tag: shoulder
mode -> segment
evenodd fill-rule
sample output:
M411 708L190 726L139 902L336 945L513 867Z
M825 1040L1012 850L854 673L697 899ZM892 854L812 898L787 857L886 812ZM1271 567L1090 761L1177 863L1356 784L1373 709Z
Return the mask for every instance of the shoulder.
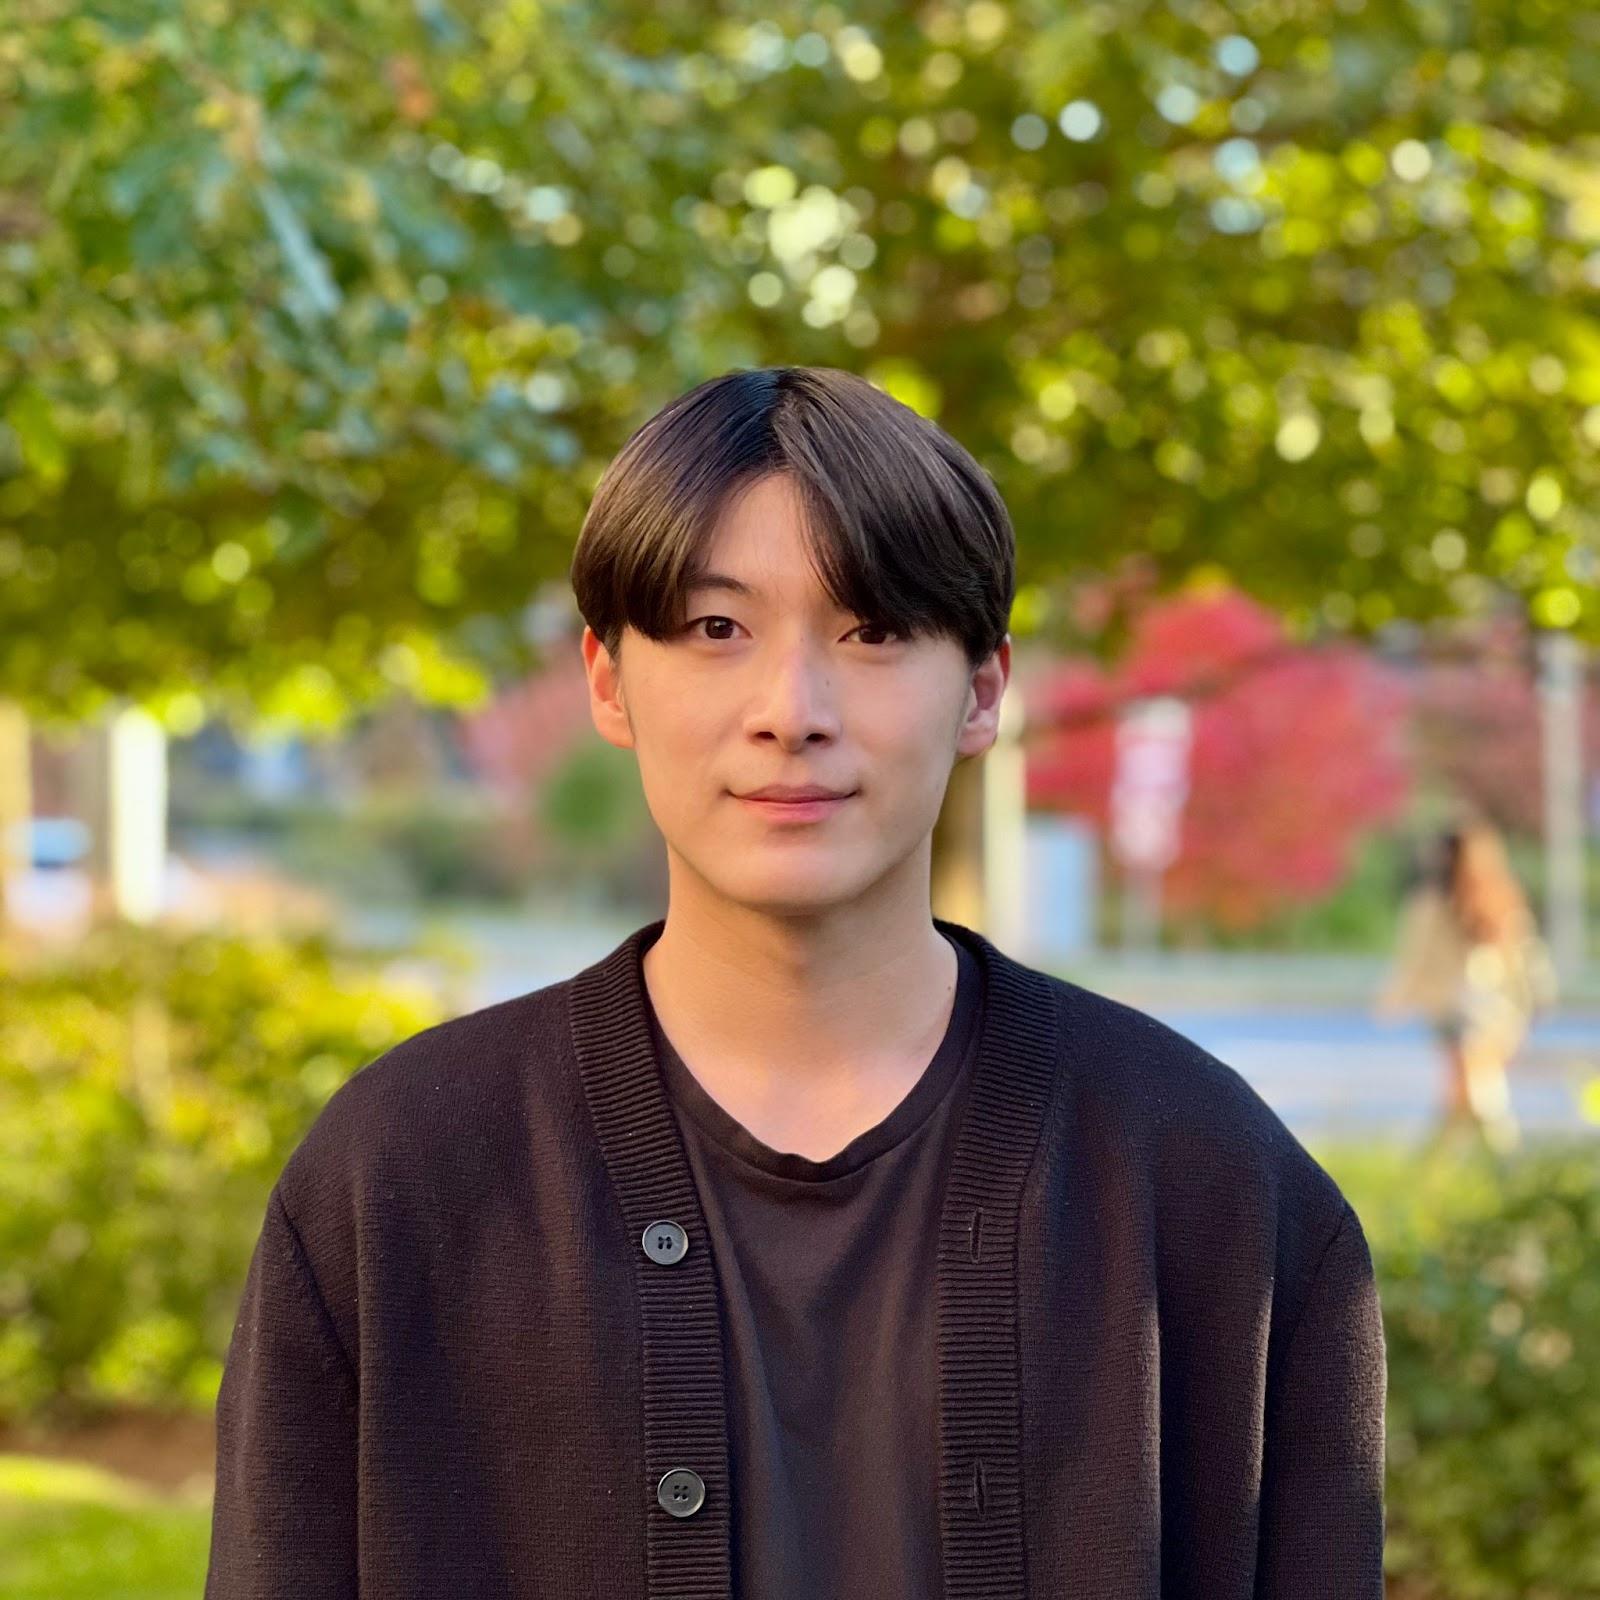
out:
M286 1210L295 1221L360 1203L361 1195L390 1186L478 1174L488 1182L499 1160L513 1155L539 1097L532 1088L561 1081L560 1065L568 1050L568 979L457 1016L410 1035L359 1069L333 1093L287 1160L276 1185Z
M1137 1007L1053 975L1046 975L1059 1007L1061 1047L1055 1102L1058 1131L1064 1119L1076 1141L1092 1140L1138 1175L1156 1220L1204 1219L1206 1227L1256 1231L1298 1251L1315 1254L1338 1232L1349 1206L1337 1183L1253 1085L1238 1070L1177 1029Z

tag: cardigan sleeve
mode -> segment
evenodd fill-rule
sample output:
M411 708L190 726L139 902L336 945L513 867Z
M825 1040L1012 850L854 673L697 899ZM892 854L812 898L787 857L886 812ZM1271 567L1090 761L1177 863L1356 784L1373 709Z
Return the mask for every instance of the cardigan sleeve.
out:
M217 1460L209 1561L203 1600L285 1600L315 1595L320 1600L354 1600L358 1592L356 1530L357 1388L355 1369L337 1334L294 1226L275 1187L252 1257L220 1384L216 1412Z
M1369 1248L1359 1219L1346 1201L1341 1221L1323 1254L1276 1371L1269 1380L1265 1405L1256 1600L1383 1600L1386 1352L1380 1305Z

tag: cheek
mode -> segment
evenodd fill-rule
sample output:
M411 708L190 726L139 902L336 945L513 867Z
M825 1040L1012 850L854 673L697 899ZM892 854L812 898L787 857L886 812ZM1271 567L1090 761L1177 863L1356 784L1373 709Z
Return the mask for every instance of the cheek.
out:
M652 684L649 698L636 706L633 723L642 758L647 754L658 768L683 767L686 763L701 760L726 740L718 714L705 695L689 685L678 691L665 684Z
M883 707L875 707L871 716L858 721L856 742L867 752L875 765L892 763L916 772L949 764L954 748L955 732L950 706L945 698L907 692Z
M860 765L869 809L883 821L894 815L905 825L917 829L931 825L943 803L953 761L952 746L943 736L941 721L943 711L932 713L932 725L914 723L909 710L904 724L875 737L870 747L862 743L863 759Z
M710 717L684 714L683 709L660 706L639 714L638 725L646 731L636 739L635 750L641 784L656 820L676 818L686 826L718 808L731 775L727 753L732 744Z

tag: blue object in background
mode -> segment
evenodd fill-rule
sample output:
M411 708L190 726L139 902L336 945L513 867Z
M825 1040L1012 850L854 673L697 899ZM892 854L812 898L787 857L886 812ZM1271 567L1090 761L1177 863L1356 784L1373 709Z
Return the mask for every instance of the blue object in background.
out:
M1045 813L1027 815L1025 827L1024 915L1022 921L1028 948L1025 959L1036 960L1087 953L1095 948L1095 911L1098 895L1098 836L1092 824L1081 818Z
M64 816L35 816L12 825L7 839L21 841L21 849L16 852L28 867L38 869L50 869L68 867L83 859L91 845L90 829L81 819Z

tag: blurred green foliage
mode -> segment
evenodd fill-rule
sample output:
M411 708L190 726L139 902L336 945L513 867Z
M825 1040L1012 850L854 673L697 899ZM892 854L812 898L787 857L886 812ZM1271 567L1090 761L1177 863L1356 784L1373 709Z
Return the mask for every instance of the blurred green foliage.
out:
M506 847L499 799L489 790L377 790L342 801L311 795L265 798L218 789L201 800L187 796L182 803L184 835L178 843L200 859L218 848L227 853L257 853L277 871L302 880L350 904L460 902L521 904L534 882L525 861Z
M1534 1595L1593 1600L1600 1592L1600 1278L1600 1163L1594 1138L1553 1139L1506 1159L1478 1145L1437 1141L1421 1152L1347 1148L1323 1158L1362 1219L1373 1249L1384 1310L1389 1373L1387 1571L1427 1579L1426 1593L1471 1600Z
M18 0L0 47L0 687L47 715L83 715L106 693L150 698L178 732L220 704L327 726L396 685L442 703L473 703L491 671L529 664L519 613L541 579L561 580L592 483L630 429L691 382L735 366L795 361L851 365L952 430L998 478L1022 533L1017 627L1067 641L1076 627L1060 583L1142 554L1172 580L1222 570L1308 632L1484 608L1498 587L1522 598L1536 623L1597 634L1595 490L1600 486L1600 197L1594 185L1600 13L1581 3L1254 0L1247 8L1114 0L700 6L291 0L253 12L201 0L136 0L109 10Z
M332 1091L361 1065L441 1016L432 993L314 935L266 940L111 926L55 957L0 953L0 1125L6 1129L6 1160L0 1164L0 1422L51 1413L86 1413L124 1403L206 1406L212 1403L247 1261L269 1192L291 1150Z
M499 848L500 823L493 794L386 793L378 790L345 807L327 807L299 800L275 819L279 840L272 859L288 871L342 893L349 902L387 897L429 903L441 900L474 900L518 904L527 885L525 877Z
M487 786L376 788L340 799L312 794L262 798L222 784L188 784L174 789L173 820L177 849L201 865L214 856L258 855L278 871L353 905L419 905L460 909L467 905L534 908L548 916L553 905L580 901L630 912L659 903L664 873L660 839L649 814L633 756L597 739L582 739L525 798L511 799Z
M634 841L650 821L635 755L597 738L578 741L536 794L536 813L542 826L568 850L582 857L585 868L598 865L607 854Z
M140 1489L133 1483L85 1464L21 1456L0 1456L0 1592L9 1600L192 1600L202 1590L210 1540L210 1506L182 1504Z

